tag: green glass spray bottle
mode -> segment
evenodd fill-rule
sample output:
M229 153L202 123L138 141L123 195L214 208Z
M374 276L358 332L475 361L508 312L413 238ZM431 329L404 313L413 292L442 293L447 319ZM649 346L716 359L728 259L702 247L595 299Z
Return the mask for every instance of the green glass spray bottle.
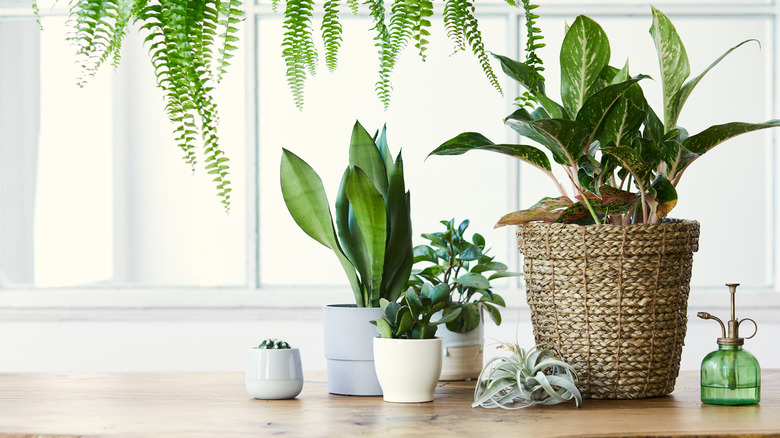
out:
M728 330L720 319L706 312L698 312L697 317L704 319L713 319L721 325L723 336L717 339L718 350L711 352L703 359L701 367L701 401L704 403L722 405L748 405L760 403L760 383L761 373L759 364L755 356L743 349L744 340L752 338L757 333L757 324L751 318L735 319L735 295L738 284L727 284L730 290L731 298L731 318L728 322ZM755 327L755 332L748 338L739 338L739 326L746 320L752 322Z

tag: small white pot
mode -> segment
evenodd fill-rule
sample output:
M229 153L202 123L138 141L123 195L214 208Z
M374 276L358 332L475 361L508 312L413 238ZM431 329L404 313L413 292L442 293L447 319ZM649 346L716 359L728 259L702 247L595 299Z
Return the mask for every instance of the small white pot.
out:
M294 398L301 392L303 385L303 376L300 352L298 348L284 349L260 349L256 347L249 350L245 379L246 391L255 398L273 400Z
M400 339L374 338L373 342L374 350L374 362L377 376L383 392L383 397L386 402L409 403L429 402L434 400L434 394L442 368L442 342L440 338L428 339Z

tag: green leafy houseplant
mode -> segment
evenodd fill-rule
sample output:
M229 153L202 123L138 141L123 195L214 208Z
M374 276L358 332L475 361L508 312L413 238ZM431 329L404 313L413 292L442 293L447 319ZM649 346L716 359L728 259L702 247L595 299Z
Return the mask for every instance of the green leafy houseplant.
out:
M539 345L525 351L516 344L503 344L501 347L511 352L510 356L493 358L485 366L477 381L473 407L519 409L534 405L553 405L574 399L578 408L582 402L582 397L577 387L577 374L571 366L557 357L554 352Z
M400 303L381 299L380 306L384 314L378 320L370 322L377 326L377 330L381 338L391 338L396 339L405 337L409 339L430 339L434 338L438 325L447 323L454 320L461 311L457 308L437 321L431 322L433 315L446 307L449 301L449 288L444 284L433 286L426 284L418 291L412 288L406 291Z
M257 349L291 349L290 345L286 342L282 340L273 338L268 339L264 340L258 345Z
M303 231L335 253L348 278L358 307L379 307L381 298L395 302L401 295L412 268L413 254L411 237L410 194L405 188L403 162L400 151L394 162L388 147L385 128L373 138L357 121L353 128L349 149L349 165L343 175L335 204L335 228L330 208L321 179L309 165L292 152L284 149L281 162L281 188L285 203L293 218Z
M221 201L228 210L230 202L230 188L228 159L219 144L217 131L218 114L212 93L215 84L220 82L236 47L238 26L244 15L241 0L75 0L70 3L69 22L71 29L67 39L75 45L82 72L79 85L83 86L107 60L116 67L119 63L121 46L130 24L136 23L144 35L159 86L165 94L167 115L174 126L175 140L184 153L184 159L194 170L198 161L196 146L202 143L204 169L213 176ZM38 13L37 2L33 0L33 10Z
M504 121L520 135L542 145L562 168L574 191L570 193L553 173L549 156L536 146L520 144L496 144L481 134L470 132L463 133L439 146L430 155L459 155L472 150L488 150L512 156L537 168L550 177L560 191L560 196L544 198L528 209L507 214L498 221L497 227L534 221L583 224L604 223L623 225L638 223L657 223L673 209L678 199L676 188L687 168L701 156L724 141L741 134L780 125L780 119L757 123L734 122L713 126L693 135L677 125L683 106L695 87L707 73L735 49L753 40L746 40L732 47L697 76L686 81L690 74L687 52L671 21L657 9L652 8L653 19L650 33L657 49L663 93L662 122L647 102L639 82L647 75L630 76L627 62L621 69L609 65L610 47L606 34L596 22L585 16L579 15L567 31L560 50L561 84L561 104L547 96L539 64L517 61L496 55L505 73L520 83L538 105L532 112L521 106Z
M386 3L382 0L371 0L364 2L348 0L344 2L351 13L357 15L359 11L359 4L365 5L373 23L374 39L379 59L379 78L375 87L377 95L387 109L392 89L390 76L403 50L412 42L423 62L426 58L435 4L432 0L413 1L395 0ZM286 0L284 8L284 39L282 45L288 83L292 91L296 105L302 109L304 85L307 76L315 74L319 56L313 37L314 0ZM477 57L485 75L493 87L501 93L501 88L487 56L476 16L474 2L467 0L444 0L442 17L447 34L456 52L468 49ZM337 0L324 0L322 7L321 34L325 52L325 63L329 71L334 71L338 63L338 52L342 44L341 2ZM281 0L273 0L274 10L280 6ZM508 5L517 6L515 0L507 0Z
M486 310L496 324L501 325L501 315L498 307L505 307L505 302L501 296L492 292L490 282L495 279L521 275L514 272L509 272L506 265L496 261L494 256L488 256L484 237L476 232L469 242L465 233L471 221L465 219L456 228L455 219L439 222L445 226L445 231L422 234L422 237L430 241L430 245L419 245L414 248L414 258L415 264L425 265L423 269L413 269L408 285L419 291L429 282L435 286L446 285L451 292L450 302L444 309L445 316L459 309L460 313L457 318L447 323L446 327L453 332L466 333L477 328L482 318L481 309Z

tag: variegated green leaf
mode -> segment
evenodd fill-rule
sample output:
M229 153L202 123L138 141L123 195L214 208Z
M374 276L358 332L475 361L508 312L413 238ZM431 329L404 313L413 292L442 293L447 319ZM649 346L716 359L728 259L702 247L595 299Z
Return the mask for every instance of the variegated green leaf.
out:
M561 77L561 94L564 106L568 114L574 115L578 113L587 98L593 94L600 74L609 61L611 53L608 38L602 28L595 21L581 14L575 20L564 37L560 53Z
M650 33L654 41L659 61L662 80L664 117L664 123L665 131L671 130L674 126L673 121L675 120L673 98L678 92L687 78L690 74L690 66L686 50L674 26L667 16L652 6L653 23L650 29Z
M513 60L504 56L493 54L494 57L500 61L503 71L510 77L518 82L524 87L539 101L551 118L566 118L565 108L545 95L544 82L536 80L536 71L524 63Z
M668 215L676 205L678 200L677 192L673 184L669 181L665 175L659 174L653 182L651 186L654 190L656 194L656 200L658 203L656 210L656 215L659 220Z
M520 134L540 143L550 150L556 162L563 165L576 166L577 161L582 153L585 142L591 132L585 124L572 120L558 119L522 120L509 118L505 121L510 127Z
M621 165L624 168L634 176L636 182L643 192L648 185L652 170L635 149L625 146L617 147L605 147L601 148L602 153L615 157Z
M597 136L603 122L610 110L632 86L642 79L649 78L647 75L641 75L623 82L605 87L587 98L577 115L576 120L585 124L590 130L590 135L586 145L590 145Z
M429 156L434 155L460 155L472 150L484 150L498 152L521 160L544 170L551 171L551 166L548 157L544 152L532 146L523 145L501 144L496 144L481 134L472 132L467 132L461 134L446 142L430 153Z
M604 121L603 129L598 138L600 144L604 145L613 144L617 146L627 146L631 145L632 141L638 130L646 118L646 113L631 100L624 98L620 98L615 104L608 113Z
M561 215L564 210L573 204L573 201L565 197L553 198L548 197L544 198L528 209L507 214L502 217L494 227L495 228L508 225L518 225L530 222L538 221L543 222L555 222Z

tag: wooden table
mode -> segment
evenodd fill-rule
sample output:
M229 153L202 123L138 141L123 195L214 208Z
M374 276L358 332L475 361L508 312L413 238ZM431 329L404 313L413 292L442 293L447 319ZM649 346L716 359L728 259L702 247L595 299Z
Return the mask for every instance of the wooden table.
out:
M384 403L380 397L350 397L327 394L324 372L308 373L303 392L297 399L280 401L254 400L245 392L242 373L85 373L51 374L25 373L0 374L0 437L30 437L42 435L80 436L192 436L215 437L271 435L303 436L473 436L487 438L507 436L539 437L630 436L653 437L680 436L736 436L741 437L780 436L780 369L763 372L762 401L760 405L735 407L702 405L699 400L698 372L682 372L672 396L634 401L608 401L586 400L579 410L571 403L549 407L536 406L516 411L469 407L473 397L473 382L439 383L434 403L414 404Z

